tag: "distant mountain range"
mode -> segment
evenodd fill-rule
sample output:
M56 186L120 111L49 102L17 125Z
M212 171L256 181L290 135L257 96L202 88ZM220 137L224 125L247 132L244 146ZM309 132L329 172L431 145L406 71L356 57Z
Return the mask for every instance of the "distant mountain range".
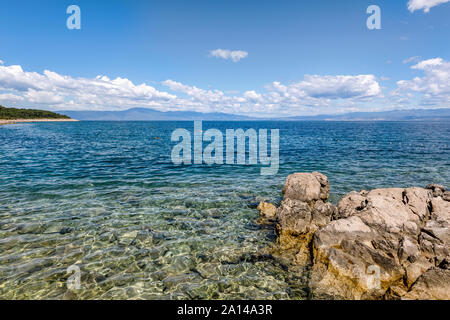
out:
M422 120L433 121L437 121L450 120L450 108L434 109L428 109L400 110L376 112L359 112L334 115L301 116L278 118L258 118L222 113L205 113L186 111L173 111L163 112L146 108L133 108L122 111L58 111L58 113L66 115L74 119L85 121L180 121L184 120L189 121L197 120L214 121L255 121L259 120L290 121L418 121Z
M399 110L375 112L358 112L335 115L300 116L287 118L286 120L305 120L314 121L312 120L321 121L393 121L418 121L422 120L433 121L437 121L450 120L450 108L443 108L439 109L421 109Z
M146 108L133 108L128 110L118 111L61 111L60 113L64 114L74 119L85 121L178 121L187 120L191 121L196 120L227 121L245 121L254 120L254 118L244 116L221 113L207 113L184 111L173 111L163 112Z

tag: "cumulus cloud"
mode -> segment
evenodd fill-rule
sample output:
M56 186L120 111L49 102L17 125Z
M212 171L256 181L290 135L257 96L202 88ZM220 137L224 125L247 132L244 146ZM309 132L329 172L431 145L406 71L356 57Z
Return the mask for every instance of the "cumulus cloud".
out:
M409 0L408 5L408 9L412 12L416 11L417 10L422 10L427 13L429 12L431 8L439 5L445 3L450 2L450 0Z
M248 56L248 52L239 50L233 51L229 50L218 49L210 51L210 55L217 58L220 58L228 60L230 59L234 62L237 62L247 57Z
M301 112L319 112L326 108L331 111L337 106L344 108L363 101L381 97L381 89L374 75L337 76L306 75L302 81L290 84L283 84L276 82L267 85L264 93L258 93L254 90L249 90L240 95L229 96L218 90L205 90L170 80L164 82L172 91L181 92L189 96L192 102L199 102L204 105L215 106L215 110L222 110L233 113L279 113L293 114Z
M238 91L223 91L216 89L203 89L196 86L169 79L159 84L158 88L144 84L135 84L129 79L120 77L113 79L106 76L98 76L94 78L76 78L47 70L41 73L24 71L21 66L0 65L0 104L23 107L35 107L57 110L122 110L134 107L145 107L163 111L178 111L219 112L260 116L274 116L346 112L358 110L363 111L380 105L393 107L400 106L411 106L412 101L417 101L416 96L422 96L421 105L449 105L450 97L450 63L440 58L419 61L411 67L414 72L419 72L423 76L397 82L398 88L385 97L382 89L374 74L352 75L305 75L298 81L286 83L275 81L258 90L250 88L242 93Z
M3 65L4 63L4 61L2 60L0 60L0 65Z
M14 103L19 102L24 100L24 98L20 96L8 93L2 93L4 94L0 94L0 102L10 102Z
M248 90L242 93L236 92L225 92L215 89L205 89L168 79L161 84L169 90L162 91L146 84L135 84L128 79L119 77L114 79L104 76L98 76L94 78L75 78L46 70L41 73L24 71L20 65L12 66L0 66L0 102L16 103L22 106L45 106L50 109L101 110L119 110L134 107L147 107L162 111L173 110L188 110L204 112L221 112L243 114L277 114L289 114L331 112L336 108L354 108L356 103L360 104L381 96L381 89L374 75L339 75L335 76L307 75L300 81L288 84L274 82L265 87L265 91Z
M83 78L75 78L58 74L49 70L45 70L42 74L34 72L27 72L23 70L21 66L15 65L11 66L0 66L0 89L12 91L17 95L18 93L26 101L33 104L45 104L52 108L58 106L64 107L66 101L75 101L77 109L101 109L110 108L122 109L137 106L162 107L172 101L176 100L176 96L165 92L161 92L152 87L145 84L136 85L129 80L124 78L109 79L107 76L99 76L93 79Z
M403 80L397 82L398 88L396 92L400 94L411 92L422 94L421 104L424 105L450 106L450 62L438 57L432 59L424 60L411 67L412 69L420 71L424 73L424 77L416 77L411 80Z
M54 105L58 105L63 103L64 101L64 97L56 93L47 91L38 91L33 89L29 89L24 95L24 98L28 101L32 103L39 104Z
M253 90L248 91L244 92L244 93L243 97L251 101L262 101L262 95L257 93Z
M345 75L331 76L305 75L304 80L291 86L290 91L302 96L306 96L314 98L344 99L351 98L364 98L375 97L381 93L380 87L374 75L368 75L346 76Z
M225 96L223 92L218 90L206 90L202 89L192 86L187 85L171 80L167 80L162 83L169 87L173 91L183 92L184 93L199 101L208 103L209 102L217 102L223 99Z

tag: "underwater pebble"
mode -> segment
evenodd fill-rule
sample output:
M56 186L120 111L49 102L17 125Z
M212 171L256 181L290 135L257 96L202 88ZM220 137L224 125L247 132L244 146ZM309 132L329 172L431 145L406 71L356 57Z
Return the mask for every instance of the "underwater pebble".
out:
M123 234L119 236L119 244L122 245L128 246L129 245L134 241L138 233L138 231L132 231Z

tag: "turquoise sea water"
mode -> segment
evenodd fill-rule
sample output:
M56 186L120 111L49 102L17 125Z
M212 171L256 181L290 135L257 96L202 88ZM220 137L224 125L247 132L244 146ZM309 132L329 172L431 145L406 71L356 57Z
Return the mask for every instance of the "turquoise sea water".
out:
M207 299L303 299L308 295L302 286L302 275L286 268L281 262L259 255L260 249L273 243L274 237L271 228L262 228L255 223L258 214L254 206L260 199L279 203L285 178L292 172L320 171L328 176L331 184L331 201L336 202L344 194L352 190L392 187L424 186L429 183L450 184L450 122L203 122L203 129L214 128L223 131L234 128L280 129L280 169L276 176L261 176L259 166L217 165L176 166L172 164L170 134L177 128L193 129L193 122L80 122L76 123L43 123L0 126L0 299L36 298L41 299ZM78 265L81 271L81 290L67 291L67 267Z

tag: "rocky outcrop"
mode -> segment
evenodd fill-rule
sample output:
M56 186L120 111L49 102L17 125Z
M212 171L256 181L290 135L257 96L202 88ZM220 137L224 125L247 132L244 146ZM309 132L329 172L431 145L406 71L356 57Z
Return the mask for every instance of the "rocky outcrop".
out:
M283 189L284 198L276 212L277 223L276 230L278 237L278 242L283 250L297 249L296 259L298 263L307 263L310 259L310 245L312 237L317 230L331 221L332 216L337 208L330 203L324 201L328 200L329 192L329 183L327 177L317 172L311 173L296 173L289 176Z
M370 191L352 192L343 197L337 207L327 202L329 191L329 185L327 177L319 173L297 173L289 176L283 189L284 198L276 212L276 231L279 248L295 252L295 264L310 266L309 285L313 298L358 299L448 299L450 283L449 271L450 251L450 206L445 188L440 185L430 185L425 188L400 188L378 189Z

